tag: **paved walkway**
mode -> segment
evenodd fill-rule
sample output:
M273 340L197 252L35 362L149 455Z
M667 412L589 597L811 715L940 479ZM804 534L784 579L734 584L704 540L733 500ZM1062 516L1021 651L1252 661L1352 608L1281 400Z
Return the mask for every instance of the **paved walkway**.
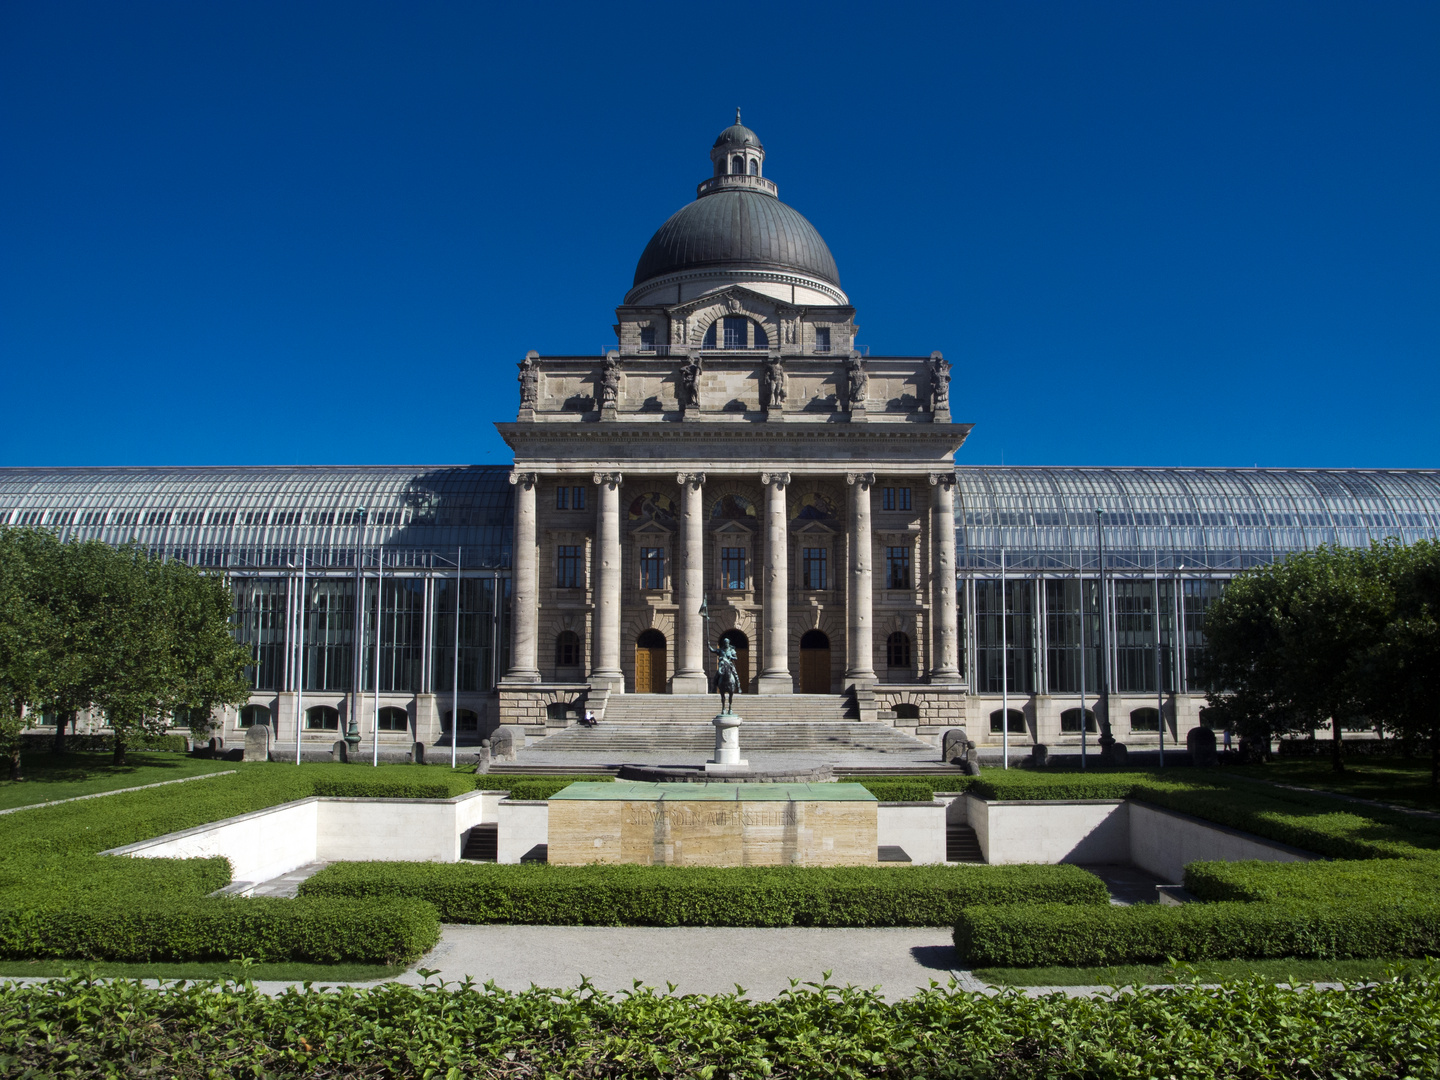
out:
M234 774L237 771L232 769L202 774L171 780L95 793L0 810L0 815L11 814L19 811L92 799L164 786Z

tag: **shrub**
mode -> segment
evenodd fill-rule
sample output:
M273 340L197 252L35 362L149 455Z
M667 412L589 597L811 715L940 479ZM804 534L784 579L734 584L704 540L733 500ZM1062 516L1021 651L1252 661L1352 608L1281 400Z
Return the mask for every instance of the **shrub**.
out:
M1046 772L1042 771L985 769L968 790L986 800L1039 800L1126 799L1137 784L1150 778L1149 774L1136 772Z
M1374 859L1355 861L1317 861L1304 863L1244 862L1194 862L1185 867L1185 887L1198 898L1208 901L1306 901L1367 902L1382 898L1387 901L1409 903L1440 897L1440 860Z
M546 800L572 783L579 782L613 782L614 777L603 775L581 775L554 777L518 776L499 774L482 774L475 777L476 787L482 790L493 790L508 791L510 798L518 800Z
M877 800L884 802L933 802L934 790L929 782L907 779L864 780L862 784Z
M1101 880L1075 866L1003 866L803 868L799 867L727 868L440 864L430 863L335 863L303 882L300 895L369 899L408 897L433 903L444 922L572 925L703 926L940 926L952 924L962 908L984 902L1108 905L1108 892Z
M179 735L151 735L137 731L126 743L127 750L170 752L184 753L188 750L186 737ZM63 739L66 752L97 752L114 753L114 734L76 734L67 732ZM54 734L29 732L22 735L22 745L26 751L49 751L54 745Z
M311 791L315 796L373 798L448 799L477 789L473 779L470 775L431 770L435 775L420 777L389 778L382 776L372 778L363 774L342 776L320 777L311 781Z
M954 940L961 963L970 966L1098 966L1206 959L1419 957L1440 955L1440 901L1405 904L1285 902L1257 903L1220 902L1169 906L1144 904L1127 907L1044 904L977 906L961 911L955 925Z
M232 959L244 956L258 961L367 962L391 964L409 962L434 946L439 939L439 920L433 907L420 901L361 902L328 898L299 900L261 899L204 899L183 904L117 901L77 906L0 907L0 954L8 958L76 958L123 961Z
M592 988L513 991L471 984L301 990L272 996L244 983L149 986L128 980L72 979L0 986L0 1056L6 1076L134 1076L146 1070L167 1076L466 1077L708 1077L750 1080L771 1077L1003 1077L1020 1080L1054 1077L1224 1077L1228 1080L1270 1080L1275 1077L1399 1078L1440 1075L1440 972L1417 963L1415 973L1343 990L1290 989L1257 980L1098 996L975 994L935 987L889 1002L875 991L829 985L783 992L775 999L667 994L641 988L611 995Z

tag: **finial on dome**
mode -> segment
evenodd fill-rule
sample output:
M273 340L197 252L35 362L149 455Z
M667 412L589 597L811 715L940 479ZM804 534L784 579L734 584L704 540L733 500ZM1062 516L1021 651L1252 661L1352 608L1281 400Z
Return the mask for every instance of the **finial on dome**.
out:
M736 117L735 122L736 126L741 125L741 108L737 106L736 109Z

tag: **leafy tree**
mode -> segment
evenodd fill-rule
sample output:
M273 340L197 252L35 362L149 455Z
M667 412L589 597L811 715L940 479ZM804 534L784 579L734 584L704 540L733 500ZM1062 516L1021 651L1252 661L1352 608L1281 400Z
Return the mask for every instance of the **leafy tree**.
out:
M1344 728L1365 725L1373 701L1366 692L1371 683L1364 664L1393 618L1395 600L1392 567L1402 549L1397 545L1376 545L1368 549L1322 548L1246 572L1235 579L1207 615L1206 630L1210 654L1205 673L1211 689L1207 697L1218 718L1233 723L1243 734L1264 740L1330 723L1333 740L1332 762L1336 772L1345 769L1340 747Z
M9 761L9 776L14 781L21 776L21 733L25 725L24 712L39 696L47 663L46 638L46 613L36 601L36 545L29 530L0 529L0 749Z
M1431 751L1431 786L1440 787L1440 542L1424 541L1393 551L1389 565L1395 596L1393 617L1364 659L1365 694L1375 715L1381 719L1385 727L1410 740L1427 740Z

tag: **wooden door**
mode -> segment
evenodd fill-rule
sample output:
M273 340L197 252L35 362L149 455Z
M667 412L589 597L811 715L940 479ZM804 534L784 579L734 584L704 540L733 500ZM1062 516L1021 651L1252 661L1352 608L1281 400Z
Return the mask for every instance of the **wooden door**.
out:
M635 693L664 693L666 678L666 651L664 646L648 646L636 645Z
M736 666L742 694L750 692L749 654L748 646L736 646Z
M801 667L801 692L807 694L827 694L831 692L831 660L829 648L805 648L800 649Z

